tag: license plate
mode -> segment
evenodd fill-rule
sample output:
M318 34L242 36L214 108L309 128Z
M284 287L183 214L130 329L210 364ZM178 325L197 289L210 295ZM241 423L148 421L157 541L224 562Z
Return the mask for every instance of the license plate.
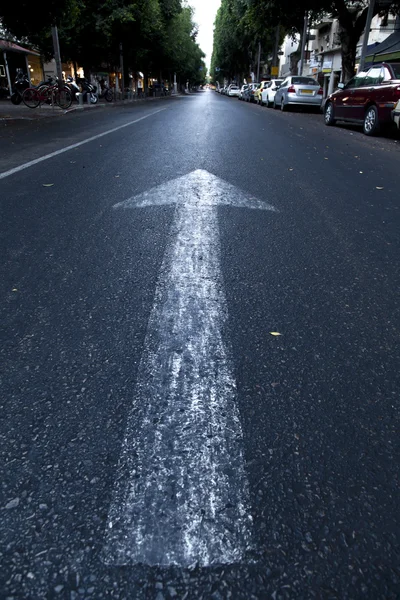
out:
M301 94L305 94L312 95L313 93L313 91L311 90L301 89L300 92Z

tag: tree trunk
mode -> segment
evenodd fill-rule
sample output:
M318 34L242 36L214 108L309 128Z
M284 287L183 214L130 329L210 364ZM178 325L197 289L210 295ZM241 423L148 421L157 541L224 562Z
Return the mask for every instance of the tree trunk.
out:
M350 10L345 0L334 0L334 4L341 29L340 36L342 48L342 76L345 83L355 75L355 64L357 44L365 28L368 11L368 5L359 13ZM379 13L379 1L375 4L373 16ZM366 36L370 33L366 31Z
M342 79L346 84L355 74L355 64L357 45L359 37L358 34L354 35L354 31L349 32L343 30L340 35L341 39L342 69Z

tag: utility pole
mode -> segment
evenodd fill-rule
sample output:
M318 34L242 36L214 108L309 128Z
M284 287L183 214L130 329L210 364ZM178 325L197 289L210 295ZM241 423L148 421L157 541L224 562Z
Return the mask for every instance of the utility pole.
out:
M364 69L366 53L367 51L368 42L372 19L374 15L375 0L370 0L367 16L366 24L365 28L362 48L360 60L358 69L357 73Z
M60 51L58 34L58 30L57 26L52 26L51 28L53 45L55 62L56 62L56 68L57 76L60 82L63 80L62 67Z
M123 53L123 46L121 41L119 45L120 55L120 64L121 78L122 96L122 100L124 100L125 87L124 76L124 72Z
M259 40L258 50L258 54L257 71L257 81L259 84L260 78L260 68L261 50L261 43Z
M300 60L299 75L301 76L303 73L304 64L305 52L306 43L308 28L308 13L306 10L304 18L304 25L302 37L301 41L302 45L301 50L301 56Z

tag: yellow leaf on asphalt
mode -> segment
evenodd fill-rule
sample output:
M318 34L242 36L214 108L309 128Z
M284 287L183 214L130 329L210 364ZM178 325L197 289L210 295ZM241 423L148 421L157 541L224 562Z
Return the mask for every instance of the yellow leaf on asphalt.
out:
M51 183L47 184L41 184L45 187L50 187L54 185L54 183Z
M271 335L276 336L281 336L282 334L278 332L270 332Z

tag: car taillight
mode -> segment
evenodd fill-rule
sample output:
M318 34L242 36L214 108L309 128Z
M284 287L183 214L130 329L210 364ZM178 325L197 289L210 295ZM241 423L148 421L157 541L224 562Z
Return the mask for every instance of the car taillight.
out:
M296 93L296 90L294 86L293 85L288 88L288 93Z
M323 89L321 86L318 92L318 95L323 95Z

